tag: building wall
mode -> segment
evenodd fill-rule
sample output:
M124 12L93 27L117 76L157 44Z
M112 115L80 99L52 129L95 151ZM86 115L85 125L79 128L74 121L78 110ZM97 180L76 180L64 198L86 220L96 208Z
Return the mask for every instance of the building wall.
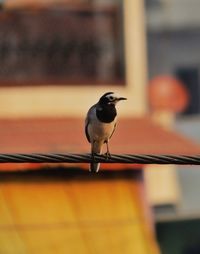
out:
M55 171L51 170L39 172L17 172L16 174L2 173L0 180L1 185L0 192L0 253L33 253L52 254L56 253L63 254L67 253L86 254L106 253L127 254L133 253L142 254L159 254L150 225L149 209L146 204L142 180L142 171L133 171L128 173L124 171L118 172L106 172L93 175L92 180L90 175L86 172L81 171L77 169L71 169L57 168Z
M199 27L200 21L199 11L200 7L200 2L197 0L146 0L147 6L148 7L147 12L147 19L148 27L155 30L161 30L166 28L175 29L179 29L189 27L187 28L194 27Z
M184 30L173 31L171 30L157 31L157 32L149 30L148 35L148 55L149 77L151 78L157 75L162 74L169 74L174 75L178 68L189 67L195 67L200 68L200 55L199 51L200 39L200 33L198 29L188 30L184 29Z

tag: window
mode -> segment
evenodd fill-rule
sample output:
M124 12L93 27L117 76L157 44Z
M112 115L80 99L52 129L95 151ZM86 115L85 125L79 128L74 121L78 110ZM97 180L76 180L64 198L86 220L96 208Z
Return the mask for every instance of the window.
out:
M68 1L64 4L59 5L54 1L49 1L54 3L43 7L39 3L35 5L9 9L5 8L0 14L0 85L5 85L66 84L74 85L79 84L91 84L96 85L101 84L117 84L122 85L125 83L124 72L122 18L122 11L121 4L115 1L109 1L109 4L95 4L96 1L88 1Z
M187 108L183 113L185 115L199 114L200 112L200 86L199 73L199 69L197 65L197 67L193 67L187 66L189 67L183 67L177 68L177 69L175 73L178 78L182 81L187 88L189 92L190 96L189 104Z

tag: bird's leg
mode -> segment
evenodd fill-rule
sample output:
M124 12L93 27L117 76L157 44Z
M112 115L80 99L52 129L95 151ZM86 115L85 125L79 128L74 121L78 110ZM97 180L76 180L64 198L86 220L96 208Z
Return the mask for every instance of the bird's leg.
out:
M106 143L106 146L107 150L105 154L106 158L107 159L111 158L111 155L109 149L108 141L104 142Z

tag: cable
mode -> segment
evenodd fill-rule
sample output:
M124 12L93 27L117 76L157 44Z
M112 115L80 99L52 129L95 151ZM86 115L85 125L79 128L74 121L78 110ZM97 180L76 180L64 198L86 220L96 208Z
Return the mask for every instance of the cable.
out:
M140 154L136 155L130 154L112 154L111 157L107 158L103 155L95 155L95 162L108 163L143 164L166 164L187 165L200 165L200 155L144 155ZM0 163L90 163L93 159L90 154L86 154L54 153L49 153L47 154L43 153L21 154L16 153L12 154L0 154Z

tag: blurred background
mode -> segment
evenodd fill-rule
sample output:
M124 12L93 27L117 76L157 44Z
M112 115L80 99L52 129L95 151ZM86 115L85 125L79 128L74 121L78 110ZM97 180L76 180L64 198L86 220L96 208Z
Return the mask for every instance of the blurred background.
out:
M194 0L190 1L184 0L185 1L174 0L170 1L166 0L146 0L146 19L148 54L148 71L149 79L155 78L155 76L166 74L174 77L183 83L189 95L187 105L184 110L175 115L173 127L177 132L185 134L196 142L199 142L199 72L199 29L200 21L198 16L199 2ZM198 228L199 220L199 200L198 196L199 188L199 174L198 167L178 167L177 172L177 180L179 185L180 199L178 203L172 204L165 204L162 206L156 206L155 210L157 221L157 233L158 239L162 247L163 253L199 253L199 243L200 233Z
M200 75L200 18L199 14L200 4L199 0L47 0L0 0L0 153L65 152L78 153L89 152L90 148L84 137L84 118L89 107L95 103L104 92L113 91L127 97L129 101L119 106L120 124L111 144L111 153L156 154L200 154ZM0 164L0 253L88 253L183 254L200 254L200 191L199 187L200 175L199 166L147 165L103 165L98 175L92 176L87 171L88 165L12 164Z

